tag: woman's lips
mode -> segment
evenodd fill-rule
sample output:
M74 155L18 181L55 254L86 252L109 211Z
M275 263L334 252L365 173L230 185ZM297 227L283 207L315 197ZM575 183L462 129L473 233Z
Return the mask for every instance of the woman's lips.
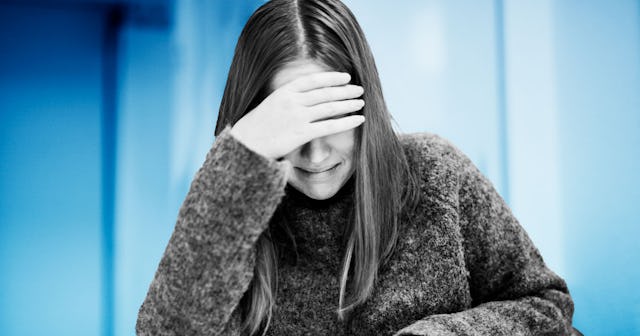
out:
M325 168L317 169L307 169L299 167L296 167L296 168L301 170L306 173L311 174L316 174L328 171L334 168L340 164L338 163L331 166Z

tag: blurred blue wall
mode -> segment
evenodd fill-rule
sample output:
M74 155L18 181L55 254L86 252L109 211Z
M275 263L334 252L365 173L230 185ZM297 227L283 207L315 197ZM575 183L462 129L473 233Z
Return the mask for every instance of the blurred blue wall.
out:
M180 205L212 142L216 116L236 40L248 17L263 1L67 0L31 1L0 1L0 335L133 335L136 315L173 228ZM363 27L375 55L387 103L401 132L429 131L443 135L463 150L495 184L541 251L548 265L567 280L576 304L574 325L588 335L640 335L640 280L637 206L640 202L640 12L639 1L515 1L409 0L401 2L345 0Z
M102 275L101 235L102 231L102 196L101 169L103 88L103 35L105 28L105 14L100 8L83 8L27 7L19 5L0 4L0 295L0 335L98 335L101 329Z
M175 224L177 214L194 174L204 161L205 154L213 143L217 111L236 41L245 22L258 5L258 2L206 1L181 1L173 9L171 27L162 29L141 25L125 24L120 34L118 115L118 143L117 150L115 222L115 262L114 327L117 335L132 335L138 311Z
M576 320L592 335L640 335L640 248L637 241L640 236L640 127L640 7L637 1L559 3L555 7L554 19L558 27L556 37L556 66L558 122L560 133L558 146L561 157L561 180L567 273L578 306Z

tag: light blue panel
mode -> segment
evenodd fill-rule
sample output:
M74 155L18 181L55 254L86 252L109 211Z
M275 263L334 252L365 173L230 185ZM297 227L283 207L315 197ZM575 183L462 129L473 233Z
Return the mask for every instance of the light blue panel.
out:
M562 276L566 276L564 265L564 235L561 204L561 188L558 144L555 59L554 20L552 0L514 0L505 2L505 45L507 121L508 132L510 203L512 210L541 252L548 266Z
M638 1L623 1L565 1L555 3L558 101L562 191L566 239L566 263L576 305L575 325L587 335L640 335L640 275L638 238L640 234L638 207L640 200L640 32Z
M442 135L464 151L494 183L500 192L504 193L503 171L500 160L499 105L499 80L497 50L496 9L493 1L450 0L433 1L416 0L399 2L383 1L350 0L345 2L354 13L364 31L374 54L387 104L399 127L402 132L417 132L428 131Z
M248 18L264 1L256 1L239 2L217 1L182 1L176 4L174 31L172 37L175 48L174 91L175 102L172 110L171 125L171 176L170 181L172 209L175 215L187 192L193 176L202 163L213 142L213 136L219 108L234 50L241 31Z
M33 7L20 5L0 4L0 271L0 335L99 335L101 321L101 159L102 49L103 20L101 12L88 10L58 10L48 7Z
M120 34L119 75L118 130L116 170L115 243L114 262L115 266L114 335L133 335L138 309L143 299L162 252L157 246L166 245L174 222L173 214L168 211L168 191L170 158L169 143L170 123L169 118L173 106L172 57L169 31L165 29L141 28L124 26Z

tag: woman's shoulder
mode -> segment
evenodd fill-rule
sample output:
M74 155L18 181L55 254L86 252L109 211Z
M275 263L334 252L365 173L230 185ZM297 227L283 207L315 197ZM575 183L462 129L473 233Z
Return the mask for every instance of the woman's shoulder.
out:
M427 166L431 168L434 166L447 167L455 170L459 168L467 159L466 155L448 139L435 133L429 132L416 132L414 133L407 133L399 134L398 137L410 165L413 167Z

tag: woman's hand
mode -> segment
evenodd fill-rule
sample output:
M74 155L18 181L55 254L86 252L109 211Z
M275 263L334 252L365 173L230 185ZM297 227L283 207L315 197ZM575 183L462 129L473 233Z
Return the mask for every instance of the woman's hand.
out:
M250 149L270 159L278 159L313 139L355 128L364 122L365 118L361 115L354 115L331 119L340 115L360 110L364 105L364 101L360 99L353 99L363 95L363 87L348 84L351 76L347 73L335 72L319 72L299 77L275 90L256 107L240 119L231 129L231 135Z

